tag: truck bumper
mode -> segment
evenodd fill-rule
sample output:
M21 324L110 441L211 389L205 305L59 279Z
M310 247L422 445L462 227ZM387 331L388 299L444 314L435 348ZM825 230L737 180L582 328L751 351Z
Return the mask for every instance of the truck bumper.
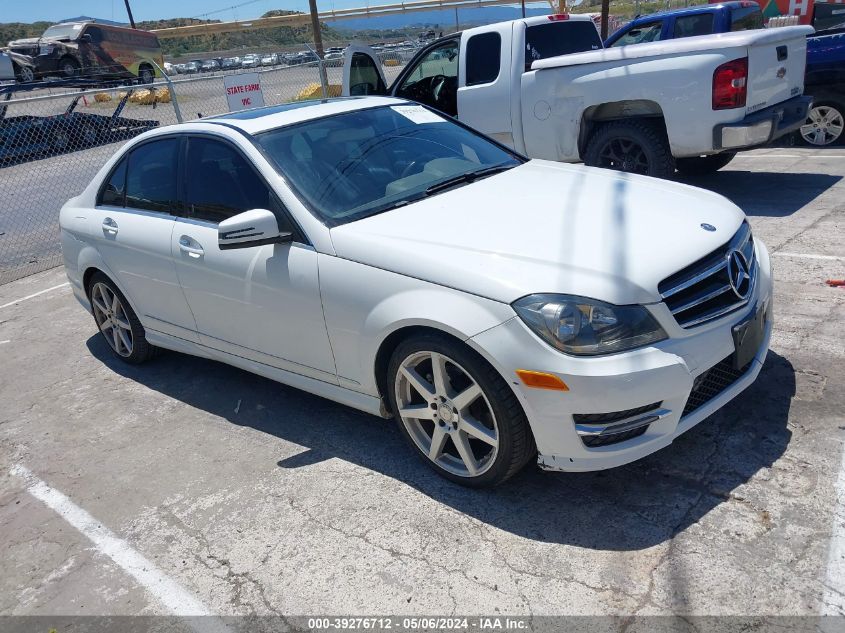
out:
M747 116L741 122L726 124L721 124L714 127L714 148L720 150L732 150L749 148L765 144L796 130L805 122L813 100L811 96L798 96Z

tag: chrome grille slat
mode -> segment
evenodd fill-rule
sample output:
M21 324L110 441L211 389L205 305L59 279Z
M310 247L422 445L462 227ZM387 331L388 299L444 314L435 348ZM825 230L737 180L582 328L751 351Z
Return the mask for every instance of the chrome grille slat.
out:
M725 292L732 291L731 286L727 284L715 290L693 299L686 303L672 309L671 311L674 316L681 312L688 310Z
M664 279L658 286L661 297L681 327L691 328L719 318L744 307L753 293L758 271L758 263L754 254L754 245L752 232L747 222L743 222L731 239L720 247L687 267ZM729 275L728 257L735 249L741 252L748 266L749 282L746 298L741 298L733 289Z

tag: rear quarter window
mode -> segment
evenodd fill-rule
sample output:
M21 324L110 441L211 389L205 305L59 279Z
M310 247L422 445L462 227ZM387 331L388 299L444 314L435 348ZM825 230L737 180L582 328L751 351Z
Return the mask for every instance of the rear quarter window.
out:
M750 7L742 7L731 10L731 31L739 31L763 28L763 16L758 4Z
M530 70L531 64L535 61L563 55L594 50L601 50L603 46L595 24L591 21L565 21L529 26L526 31L525 70Z

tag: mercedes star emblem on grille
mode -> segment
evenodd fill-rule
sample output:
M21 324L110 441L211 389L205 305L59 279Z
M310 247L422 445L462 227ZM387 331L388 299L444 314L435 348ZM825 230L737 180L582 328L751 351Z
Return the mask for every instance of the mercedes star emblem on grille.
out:
M739 250L731 250L727 256L727 269L730 285L734 292L740 299L744 299L748 296L751 286L751 278L748 263L743 253Z

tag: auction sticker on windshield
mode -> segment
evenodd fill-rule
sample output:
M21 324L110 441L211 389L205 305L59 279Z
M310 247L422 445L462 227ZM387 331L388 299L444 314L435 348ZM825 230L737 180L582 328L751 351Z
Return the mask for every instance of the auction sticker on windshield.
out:
M246 109L260 107L264 106L263 94L258 73L245 73L241 74L229 75L224 77L224 85L228 103L229 111L234 112Z
M409 105L407 106L391 106L394 111L415 123L419 124L434 123L442 123L446 120L423 107L418 105Z

